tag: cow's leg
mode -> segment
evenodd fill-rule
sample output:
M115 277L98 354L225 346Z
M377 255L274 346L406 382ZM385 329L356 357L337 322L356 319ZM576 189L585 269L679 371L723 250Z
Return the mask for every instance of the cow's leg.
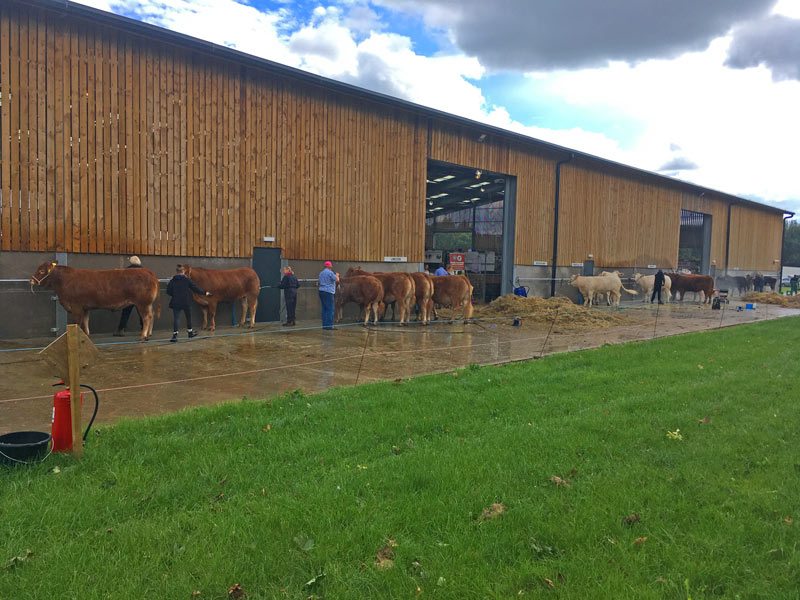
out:
M151 337L154 317L153 312L153 308L151 304L141 306L137 305L137 309L142 318L142 328L140 334L140 341L145 341Z
M247 317L247 311L248 305L246 296L241 298L239 303L241 312L239 320L238 327L244 327Z
M217 307L217 301L209 301L208 306L208 316L210 325L209 330L214 333L216 327L215 320L216 311Z
M87 310L81 312L79 316L79 320L81 329L85 332L87 336L90 334L89 327L89 311Z
M201 312L202 310L203 320L202 329L205 330L208 328L208 305L204 304L200 304Z
M368 324L369 319L373 304L371 302L367 302L365 305L364 310L364 316L363 325L365 328Z
M466 323L472 318L473 314L473 306L470 298L466 298L468 299L463 303L464 313L463 311L464 317L464 322Z
M248 299L248 307L250 312L249 325L250 329L255 327L255 321L256 313L258 302L258 296Z

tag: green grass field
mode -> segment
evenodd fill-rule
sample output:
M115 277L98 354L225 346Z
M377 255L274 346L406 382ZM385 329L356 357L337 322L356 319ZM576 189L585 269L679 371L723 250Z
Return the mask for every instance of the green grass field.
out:
M330 391L313 397L294 393L271 401L247 401L118 424L91 435L82 463L60 455L37 467L0 471L0 599L36 599L417 598L797 598L800 593L800 469L798 396L800 319L783 319L711 332L553 356L540 360Z

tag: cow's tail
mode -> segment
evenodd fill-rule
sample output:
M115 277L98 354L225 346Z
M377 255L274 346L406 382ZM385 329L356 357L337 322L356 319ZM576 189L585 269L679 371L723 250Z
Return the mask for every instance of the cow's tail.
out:
M632 295L638 295L638 291L634 290L630 290L623 287L625 286L621 286L623 291L624 291Z

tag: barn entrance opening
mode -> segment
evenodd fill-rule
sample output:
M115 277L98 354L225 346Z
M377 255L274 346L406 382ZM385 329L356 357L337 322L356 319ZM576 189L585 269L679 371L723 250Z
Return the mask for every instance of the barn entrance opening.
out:
M478 302L488 302L510 290L513 270L513 232L516 178L475 168L428 160L426 192L425 267L432 272L440 265L457 264L463 259L463 269L474 287L473 299Z
M693 273L708 274L710 269L711 223L711 215L682 209L680 219L680 231L678 265L678 269L687 269Z

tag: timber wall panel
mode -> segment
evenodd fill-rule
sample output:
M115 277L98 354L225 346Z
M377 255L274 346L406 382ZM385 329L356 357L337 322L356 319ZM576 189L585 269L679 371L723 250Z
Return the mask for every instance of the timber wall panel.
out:
M597 265L620 267L641 267L650 264L675 268L678 252L681 194L676 191L570 163L562 166L561 177L559 243L559 265L568 265L573 262L583 262L591 252Z
M739 205L734 205L731 210L730 269L738 268L743 271L751 271L774 272L780 269L780 264L774 261L781 259L781 230L783 226L783 220L781 215Z

